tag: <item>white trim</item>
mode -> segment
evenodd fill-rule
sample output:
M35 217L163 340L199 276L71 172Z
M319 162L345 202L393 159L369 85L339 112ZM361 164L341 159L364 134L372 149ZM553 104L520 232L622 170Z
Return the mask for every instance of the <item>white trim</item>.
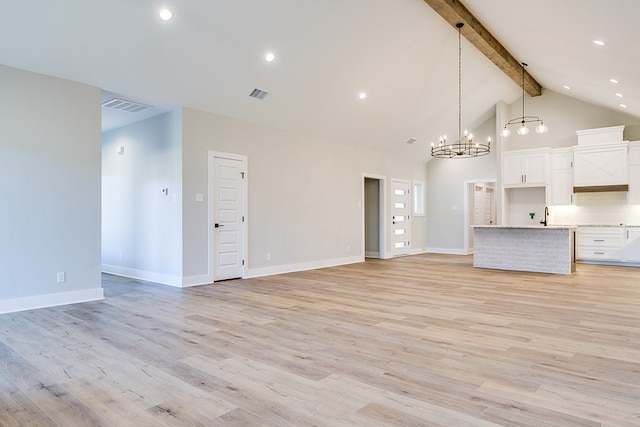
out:
M243 181L243 214L244 218L243 227L243 252L242 256L244 261L241 278L247 277L247 265L249 264L248 253L248 234L249 208L248 203L249 199L248 194L248 181L249 177L248 168L248 156L230 153L208 150L208 251L208 255L207 259L208 267L208 273L206 281L213 284L215 275L213 269L213 255L214 233L213 223L215 219L213 218L214 208L213 203L215 199L214 189L212 185L214 178L214 158L223 158L233 160L237 160L242 162L245 175Z
M0 314L50 307L71 304L93 301L104 300L104 294L102 287L82 290L32 296L0 300Z
M360 256L352 256L354 257L349 257L323 260L301 263L269 267L257 268L253 269L249 268L246 272L245 278L251 278L274 275L302 271L312 270L316 269L364 262L364 258Z
M361 204L362 208L361 223L361 231L362 249L364 253L366 247L365 240L365 207L364 182L366 178L379 180L379 219L380 223L379 228L379 249L378 258L383 259L389 258L386 249L386 232L386 201L387 197L386 192L386 176L367 173L362 173L361 182Z
M380 258L380 254L379 250L378 252L369 251L365 251L365 257L374 258Z
M468 255L470 254L466 251L462 249L456 248L436 248L428 247L430 248L426 248L426 253L438 253L442 254L463 255Z
M209 274L203 274L205 275L200 275L184 277L182 279L182 288L197 286L212 284L214 282L210 278Z
M422 248L418 249L413 249L410 251L410 255L416 255L425 254L429 252L426 248Z
M183 287L183 281L182 277L178 276L164 274L148 271L106 264L102 264L102 272L119 276L131 278L166 285L177 287Z

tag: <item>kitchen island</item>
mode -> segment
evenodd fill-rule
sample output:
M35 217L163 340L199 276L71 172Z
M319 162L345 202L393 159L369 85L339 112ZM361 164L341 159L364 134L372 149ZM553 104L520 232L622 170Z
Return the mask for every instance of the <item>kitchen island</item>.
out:
M474 267L485 268L563 274L570 274L575 271L575 227L571 226L474 226Z

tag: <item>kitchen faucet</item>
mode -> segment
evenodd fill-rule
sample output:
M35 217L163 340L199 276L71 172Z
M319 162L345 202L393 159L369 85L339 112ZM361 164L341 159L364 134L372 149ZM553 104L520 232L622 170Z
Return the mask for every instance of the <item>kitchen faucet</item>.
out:
M544 224L542 225L547 226L547 220L549 213L548 207L546 206L545 205L544 212L544 220L542 220L541 219L540 224Z

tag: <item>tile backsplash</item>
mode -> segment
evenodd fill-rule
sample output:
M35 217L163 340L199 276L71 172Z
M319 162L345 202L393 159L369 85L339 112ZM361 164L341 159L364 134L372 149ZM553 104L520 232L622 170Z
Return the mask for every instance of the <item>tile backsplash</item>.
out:
M627 192L603 192L599 193L583 193L575 194L577 203L574 205L550 206L550 224L559 225L616 225L620 224L629 225L640 225L640 205L629 205L627 202Z

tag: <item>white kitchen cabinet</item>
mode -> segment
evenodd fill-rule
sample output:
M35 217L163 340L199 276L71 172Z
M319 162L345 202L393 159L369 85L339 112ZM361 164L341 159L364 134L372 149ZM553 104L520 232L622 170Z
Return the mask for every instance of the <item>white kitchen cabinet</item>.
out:
M561 149L553 149L551 153L551 178L550 201L550 205L567 205L574 204L575 198L573 192L573 148L563 148Z
M640 141L629 142L628 161L628 181L629 185L628 198L628 204L640 204Z
M627 163L627 157L628 143L613 143L598 146L588 147L574 147L573 155L574 163L574 187L587 186L622 185L628 184Z
M544 186L548 183L549 149L535 149L531 150L522 150L503 152L503 186L510 187Z
M626 227L626 239L624 251L624 261L637 263L640 262L640 227Z
M625 238L625 227L582 227L578 227L577 238L577 252L576 257L578 260L593 261L623 261L623 249L626 243Z

